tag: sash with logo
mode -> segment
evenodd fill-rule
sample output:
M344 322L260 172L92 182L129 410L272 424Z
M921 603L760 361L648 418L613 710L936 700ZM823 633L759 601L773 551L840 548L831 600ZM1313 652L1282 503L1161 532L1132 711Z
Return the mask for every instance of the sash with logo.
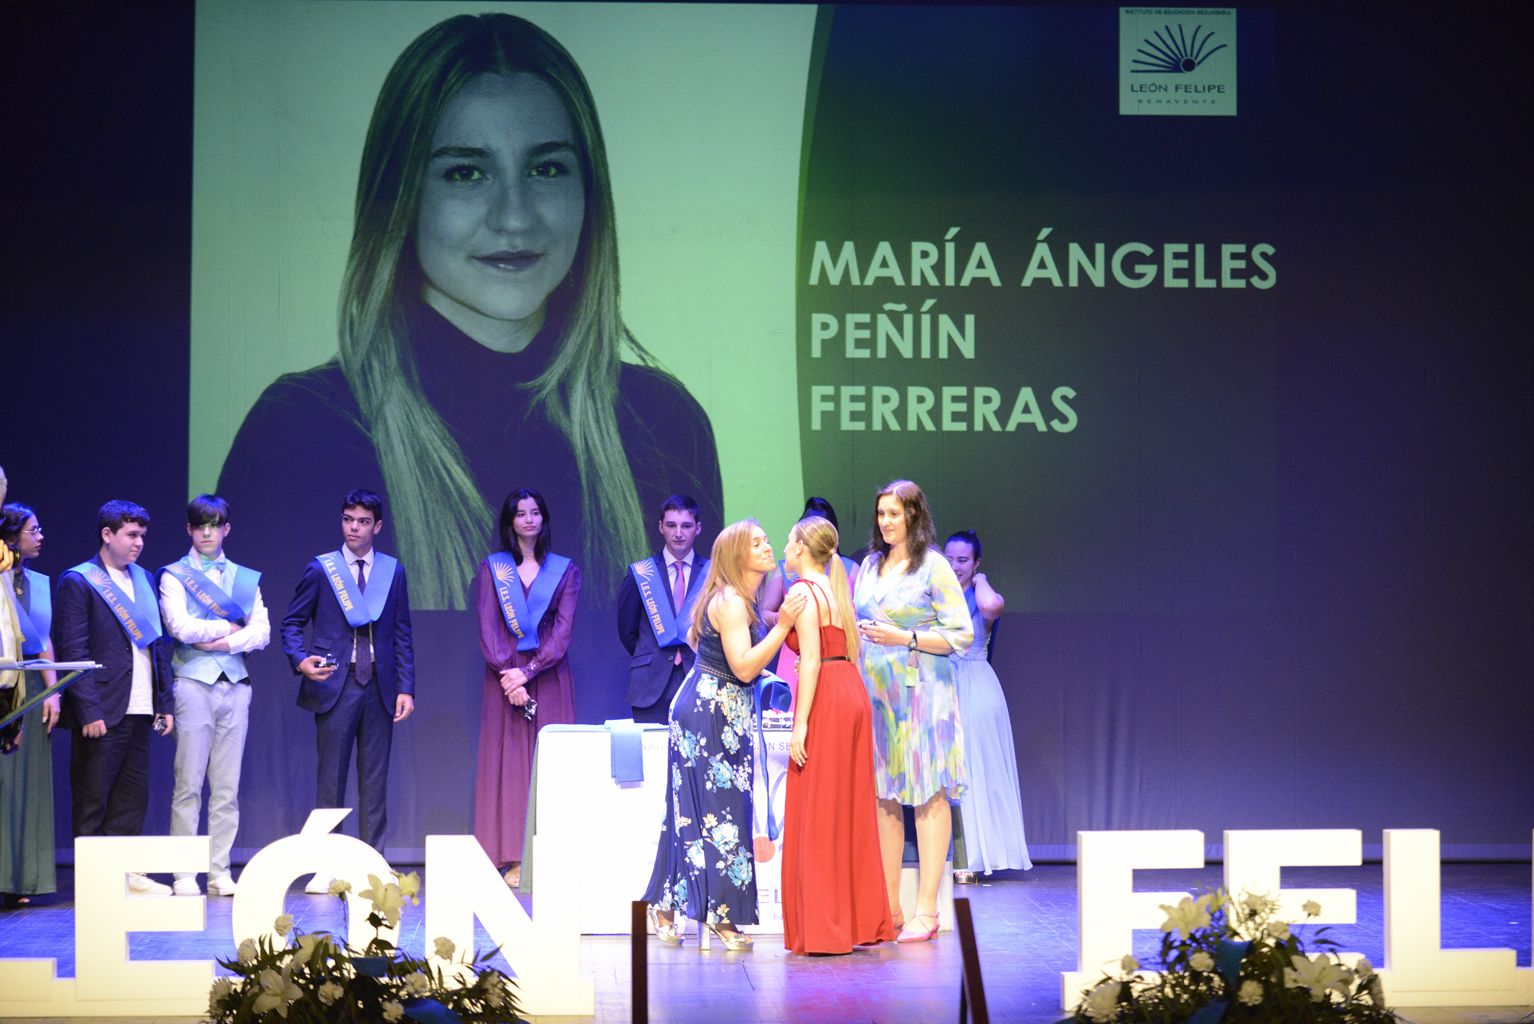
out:
M350 567L341 549L316 556L330 584L348 623L354 629L365 627L379 618L385 605L397 565L397 559L374 550L372 574L367 578L366 594L360 593Z
M692 605L699 590L694 586L695 574L703 570L707 560L697 559L688 571L687 595L682 608L674 611L666 594L660 592L659 588L668 587L667 573L659 567L655 558L651 556L634 563L629 568L635 581L646 617L660 647L674 646L684 643Z
M132 599L118 586L103 567L93 562L84 562L68 571L78 573L101 596L118 620L131 642L138 648L145 648L162 635L157 596L148 573L136 564L127 568L134 585L135 595Z
M23 637L22 655L29 658L40 656L46 645L52 618L51 597L48 576L29 570L17 569L25 574L28 584L26 605L19 600L14 603Z
M499 605L508 629L517 640L517 650L524 653L538 648L537 626L547 611L556 588L570 562L569 557L548 553L531 586L525 594L519 577L517 564L508 552L501 551L490 554L487 559L491 570Z
M226 592L191 562L189 555L165 567L164 571L174 576L197 604L210 613L229 622L243 625L253 608L256 591L261 576L258 572L226 560L227 564L226 574L233 577L232 593Z

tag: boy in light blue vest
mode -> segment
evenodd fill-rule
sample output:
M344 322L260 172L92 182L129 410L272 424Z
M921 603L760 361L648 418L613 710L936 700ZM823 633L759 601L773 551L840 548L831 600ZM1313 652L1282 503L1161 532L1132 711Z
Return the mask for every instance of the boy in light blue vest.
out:
M244 654L266 647L270 638L269 616L259 590L259 573L228 560L222 547L230 531L229 505L220 497L204 494L188 505L188 532L193 546L186 556L161 570L159 589L164 622L175 643L172 657L177 735L171 815L171 835L197 835L205 777L209 786L208 821L211 852L207 891L210 895L233 896L237 888L230 871L230 856L238 826L238 792L252 690ZM176 895L200 895L195 873L177 873L172 889Z

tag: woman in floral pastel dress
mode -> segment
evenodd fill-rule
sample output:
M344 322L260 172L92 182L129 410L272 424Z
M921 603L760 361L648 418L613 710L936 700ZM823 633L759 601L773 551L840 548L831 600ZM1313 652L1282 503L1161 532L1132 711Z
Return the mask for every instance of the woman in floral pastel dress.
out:
M702 591L696 603L688 638L698 651L696 663L678 690L671 709L666 813L651 879L643 898L650 904L651 925L664 943L679 944L682 939L674 917L677 912L712 929L729 950L749 950L753 942L736 926L757 923L757 896L752 842L753 690L755 680L782 643L806 600L798 593L786 597L779 622L760 639L760 616L754 600L764 576L776 568L771 544L756 521L746 520L729 525L717 536Z
M881 852L891 910L902 930L897 941L918 942L933 938L938 930L937 899L952 832L949 801L961 798L966 781L955 669L949 655L966 651L974 638L965 599L952 567L937 547L934 527L922 489L910 481L897 479L881 490L876 498L875 525L869 549L858 574L855 598L862 644L862 667L872 706ZM900 880L904 842L903 806L914 807L919 861L918 888L914 914L906 923L900 905Z

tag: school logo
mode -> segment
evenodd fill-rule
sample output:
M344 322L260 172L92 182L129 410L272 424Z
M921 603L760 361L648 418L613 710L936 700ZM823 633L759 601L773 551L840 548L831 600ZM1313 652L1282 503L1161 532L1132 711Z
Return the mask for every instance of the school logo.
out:
M1235 116L1237 112L1237 30L1235 9L1185 8L1120 8L1119 111L1121 115Z

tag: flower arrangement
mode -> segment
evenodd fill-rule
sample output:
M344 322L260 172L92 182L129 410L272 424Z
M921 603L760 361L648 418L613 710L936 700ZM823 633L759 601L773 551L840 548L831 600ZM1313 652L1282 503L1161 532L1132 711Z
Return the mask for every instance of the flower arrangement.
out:
M236 976L217 978L210 992L209 1019L217 1024L248 1024L282 1021L291 1024L339 1024L343 1022L414 1022L418 1024L498 1024L521 1021L509 977L485 963L486 955L475 960L455 959L457 951L450 939L436 938L434 955L455 965L450 973L404 953L380 936L385 923L396 929L405 902L418 903L419 878L413 871L385 884L377 875L369 875L370 888L356 894L373 905L367 920L375 930L374 938L359 952L324 931L305 935L294 928L290 914L279 915L274 927L285 943L275 946L267 936L241 942L236 959L219 962ZM336 880L330 885L330 893L342 899L352 889L348 881Z
M1263 895L1247 895L1238 901L1220 890L1160 907L1167 913L1159 955L1162 971L1159 976L1142 974L1134 956L1124 956L1117 974L1110 973L1085 993L1074 1015L1066 1020L1075 1024L1138 1024L1152 1022L1212 1024L1219 1022L1325 1022L1329 1024L1390 1024L1398 1019L1385 1005L1379 977L1365 958L1348 967L1338 955L1325 927L1315 929L1310 940L1316 951L1308 954L1300 934L1275 916L1277 902ZM1308 919L1320 915L1321 907L1312 900L1303 905Z

